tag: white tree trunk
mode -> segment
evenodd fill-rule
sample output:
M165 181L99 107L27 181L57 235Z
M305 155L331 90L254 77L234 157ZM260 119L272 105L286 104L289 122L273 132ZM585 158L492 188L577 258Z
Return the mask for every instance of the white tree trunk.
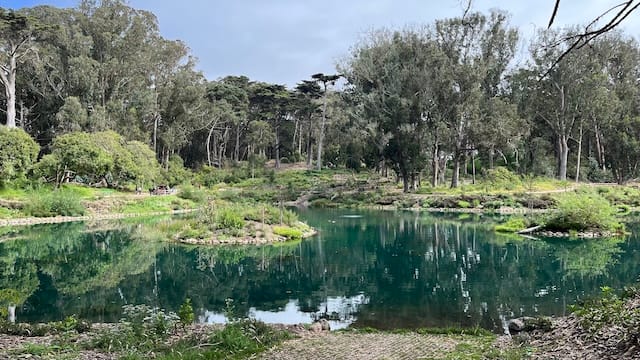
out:
M319 137L318 140L317 163L317 170L322 170L322 165L323 145L325 128L326 118L327 96L327 87L325 82L324 87L324 98L323 105L322 118Z
M6 126L12 128L16 128L16 77L17 67L15 51L12 51L14 55L10 56L8 66L2 66L0 73L0 81L4 86L6 99L7 103L6 108Z

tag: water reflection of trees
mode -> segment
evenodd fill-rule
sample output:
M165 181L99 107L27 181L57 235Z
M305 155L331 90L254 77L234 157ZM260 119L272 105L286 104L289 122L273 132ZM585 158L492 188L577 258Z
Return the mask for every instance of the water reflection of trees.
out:
M467 325L499 329L503 318L522 314L563 312L567 304L605 284L615 287L633 282L638 273L634 266L638 252L623 253L623 248L636 246L616 239L597 241L535 241L516 238L498 238L491 230L491 218L431 216L414 213L363 212L363 218L339 217L346 212L316 211L303 215L320 230L320 236L299 243L275 247L196 247L170 246L150 240L153 227L127 225L113 230L89 231L81 224L69 224L59 227L34 228L29 240L0 243L0 289L15 289L26 304L22 317L41 320L75 313L101 321L117 321L124 303L144 303L174 310L189 296L196 309L219 312L224 309L225 299L232 298L238 311L248 314L252 308L258 311L278 311L295 299L302 312L316 313L328 299L367 296L368 302L358 307L357 326L389 327ZM331 310L346 316L355 310Z
M62 313L84 315L86 311L86 296L101 289L115 289L125 277L141 273L147 270L154 260L159 247L158 243L131 240L131 235L136 233L135 228L119 225L119 230L108 230L94 231L83 223L67 223L63 224L35 226L21 229L16 234L16 239L0 243L0 293L18 293L20 297L14 297L6 301L22 307L21 316L28 321L30 312L39 320L53 319L62 317ZM90 298L91 308L95 309L100 302L100 297Z

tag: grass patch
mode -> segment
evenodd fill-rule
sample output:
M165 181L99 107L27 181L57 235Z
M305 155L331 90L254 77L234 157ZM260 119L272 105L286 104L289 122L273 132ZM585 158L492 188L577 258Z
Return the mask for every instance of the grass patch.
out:
M179 198L175 195L159 195L157 196L150 196L127 203L119 208L118 211L122 213L140 213L163 212L174 210L196 208L196 204L192 201Z
M85 209L82 203L79 195L72 191L67 189L62 189L41 195L32 195L27 202L23 210L25 214L36 217L67 216L80 216L85 214Z
M528 225L527 220L522 217L511 217L504 223L496 225L493 229L497 232L508 233L515 233L519 231L524 230Z
M302 240L303 234L302 230L286 226L274 226L273 229L274 234L284 237L287 241L297 241Z

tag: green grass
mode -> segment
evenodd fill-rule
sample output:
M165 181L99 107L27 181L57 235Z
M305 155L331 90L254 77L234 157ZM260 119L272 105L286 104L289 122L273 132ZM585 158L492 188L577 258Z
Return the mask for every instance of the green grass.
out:
M287 241L297 241L302 240L303 232L299 229L294 228L286 226L274 226L273 229L274 234L284 237Z
M519 217L511 217L504 223L496 225L493 229L497 232L508 233L515 233L519 231L524 230L528 225L526 219Z
M182 209L197 208L197 205L193 201L179 198L175 195L160 195L158 196L151 196L141 199L137 199L122 206L118 210L118 212L129 214L134 213L169 212L167 211Z

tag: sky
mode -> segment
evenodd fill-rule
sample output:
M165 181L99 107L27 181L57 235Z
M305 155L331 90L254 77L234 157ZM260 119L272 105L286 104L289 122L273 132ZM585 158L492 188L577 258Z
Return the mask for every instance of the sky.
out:
M465 0L181 0L128 0L130 7L152 11L158 18L161 34L167 39L180 39L189 46L193 55L198 58L198 67L210 81L229 75L245 75L254 80L283 84L290 87L316 73L336 73L336 64L347 57L351 48L371 31L383 27L397 29L410 25L430 24L437 19L460 16L466 4ZM520 28L524 38L530 38L536 29L546 27L556 0L473 0L473 10L486 12L494 8L507 11L512 15L511 24ZM621 0L562 0L555 23L558 26L587 23ZM0 0L0 7L17 8L45 5L60 7L75 7L78 0ZM623 30L636 37L640 36L640 9L624 22ZM522 39L520 45L520 62L525 57L528 40Z

